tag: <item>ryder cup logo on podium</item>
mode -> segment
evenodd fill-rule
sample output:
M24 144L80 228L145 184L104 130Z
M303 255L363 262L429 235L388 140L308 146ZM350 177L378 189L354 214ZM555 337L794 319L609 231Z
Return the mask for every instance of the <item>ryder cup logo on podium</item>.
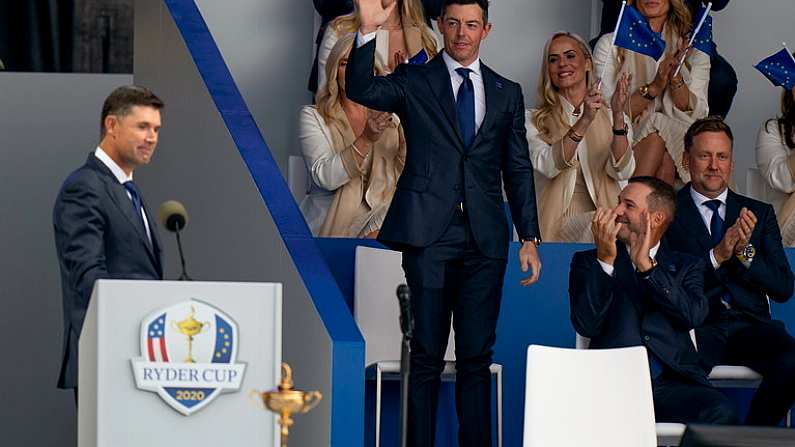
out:
M142 358L131 359L136 385L140 389L157 393L166 403L179 412L187 416L205 407L220 394L224 392L236 391L240 388L246 364L235 363L237 354L238 330L235 322L217 308L196 300L190 300L154 312L142 321L140 338Z

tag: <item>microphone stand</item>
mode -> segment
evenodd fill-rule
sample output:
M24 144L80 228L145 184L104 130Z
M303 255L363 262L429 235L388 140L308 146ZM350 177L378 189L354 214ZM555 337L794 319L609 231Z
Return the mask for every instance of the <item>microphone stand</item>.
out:
M400 306L400 324L402 335L400 367L400 441L399 445L402 447L407 447L408 413L408 395L410 372L410 354L411 350L410 343L413 336L413 330L414 322L411 314L410 299L410 290L405 284L401 284L397 290L397 294Z
M178 248L181 264L181 274L177 280L184 281L192 281L192 278L187 274L186 269L186 265L181 242L179 225L175 225L175 231Z

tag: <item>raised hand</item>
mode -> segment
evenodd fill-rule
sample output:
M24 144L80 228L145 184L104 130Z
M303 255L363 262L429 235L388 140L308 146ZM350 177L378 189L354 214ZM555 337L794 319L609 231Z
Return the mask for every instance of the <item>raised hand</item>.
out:
M366 34L375 31L383 24L384 24L398 3L397 0L385 8L383 5L381 0L358 0L356 1L361 23L360 33Z
M655 88L654 95L657 96L661 95L668 86L678 61L676 58L676 53L667 53L663 60L659 64L655 77L651 84Z
M604 104L601 89L601 83L594 83L587 93L583 101L583 118L587 120L589 123L592 122L598 112Z
M615 118L619 116L623 122L623 114L627 112L629 103L629 99L631 95L629 91L632 77L633 76L629 73L624 72L619 78L616 84L615 90L611 100L611 108Z
M675 62L672 66L672 68L669 73L669 77L668 82L672 84L677 85L683 82L683 78L678 66L683 63L687 53L691 47L687 46L689 42L685 39L681 39L678 46L677 50L672 57Z
M727 229L725 235L718 245L713 248L713 254L718 264L721 264L732 257L740 240L740 233L737 222Z
M617 235L622 227L621 223L616 222L617 215L613 209L605 208L598 208L594 214L592 221L592 231L597 251L597 258L601 261L613 265L617 255L616 241Z
M393 57L394 67L396 67L401 64L408 63L409 59L406 53L402 50L399 50L394 53Z
M652 268L654 264L650 257L651 241L651 225L649 211L643 211L640 216L642 233L630 233L630 256L633 263L639 271L645 272Z
M391 113L385 112L380 112L372 109L368 109L368 115L363 134L364 138L373 143L379 140L382 134L392 119Z

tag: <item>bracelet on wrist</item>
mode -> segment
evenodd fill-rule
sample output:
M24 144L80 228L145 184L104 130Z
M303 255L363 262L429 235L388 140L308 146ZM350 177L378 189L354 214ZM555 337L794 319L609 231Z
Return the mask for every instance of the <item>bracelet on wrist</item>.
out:
M639 92L642 97L650 101L654 101L655 100L657 96L650 93L650 90L651 84L645 84L639 88Z
M576 143L578 143L582 141L584 137L585 136L580 135L576 133L572 127L567 134L567 135L570 139Z

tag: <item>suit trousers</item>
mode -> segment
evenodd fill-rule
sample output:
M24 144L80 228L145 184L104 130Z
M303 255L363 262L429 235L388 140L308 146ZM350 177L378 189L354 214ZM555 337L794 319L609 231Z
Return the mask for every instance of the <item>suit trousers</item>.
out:
M455 334L456 368L457 372L455 388L456 408L459 424L459 446L488 447L492 445L491 421L491 387L489 367L491 363L506 264L506 259L487 258L479 253L465 214L457 210L442 237L428 247L408 249L403 252L403 266L411 293L412 314L415 326L411 344L408 416L408 445L412 447L433 447L440 380L452 316Z
M763 379L754 396L745 422L749 425L778 425L782 420L795 401L795 339L788 333L781 322L770 320L762 320L732 309L721 312L719 318L696 330L699 349L707 371L718 364L740 365L749 367L762 375Z
M666 369L661 375L654 379L652 384L655 414L657 422L671 422L687 424L696 423L734 425L739 422L733 403L720 391L713 387L684 378Z

